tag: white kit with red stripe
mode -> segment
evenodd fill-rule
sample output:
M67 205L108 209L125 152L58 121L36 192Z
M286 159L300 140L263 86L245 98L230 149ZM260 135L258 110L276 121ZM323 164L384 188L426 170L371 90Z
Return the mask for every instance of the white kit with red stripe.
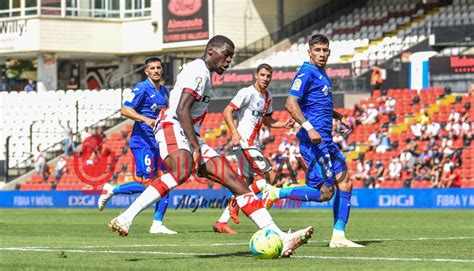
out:
M170 93L169 104L167 108L161 111L158 117L159 124L164 124L169 123L180 124L177 115L177 110L181 95L184 92L191 94L196 99L190 110L193 121L195 134L199 135L200 133L201 125L206 115L210 99L207 95L211 89L210 72L203 59L196 59L186 65L178 75L175 86Z
M157 123L155 129L155 137L159 145L160 156L163 160L172 152L179 149L184 149L192 152L192 148L182 128L177 115L177 110L180 99L183 92L188 93L194 97L195 101L191 107L190 111L193 122L194 131L199 141L201 148L203 163L213 157L220 155L205 143L200 136L201 125L207 113L208 106L210 99L207 95L211 89L210 72L203 59L196 59L186 65L177 77L176 83L173 89L170 93L169 104L167 108L161 111L157 119Z
M271 114L273 112L272 103L272 94L267 90L262 93L256 90L253 85L245 88L242 88L232 100L229 105L233 107L237 112L237 129L243 140L243 145L253 146L258 145L258 135L263 124L264 120L264 116Z

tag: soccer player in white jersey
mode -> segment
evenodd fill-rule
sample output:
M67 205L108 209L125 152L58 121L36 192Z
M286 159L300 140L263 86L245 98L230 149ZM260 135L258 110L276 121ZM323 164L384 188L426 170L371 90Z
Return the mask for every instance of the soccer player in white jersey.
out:
M272 106L272 96L268 88L272 78L272 67L265 63L257 67L255 75L255 83L248 87L240 89L236 96L230 102L223 112L225 121L232 134L232 140L233 150L238 159L238 170L253 193L259 194L270 181L271 165L261 152L261 147L258 140L258 135L262 126L265 125L274 128L292 128L295 121L291 118L286 121L280 121L272 118L273 109ZM213 226L214 232L233 234L238 233L227 224L231 217L236 224L239 224L238 212L239 208L237 204L231 200L221 216ZM234 120L232 115L235 110L237 113L237 127L234 123ZM257 174L264 175L264 178L254 178Z
M155 129L155 133L160 149L160 154L168 171L153 182L132 204L127 210L110 222L109 226L123 237L128 235L131 224L138 214L152 204L159 200L177 186L185 182L192 173L197 173L211 180L220 182L233 193L240 208L260 229L270 229L276 232L281 238L284 245L281 256L290 257L296 249L312 237L313 227L308 227L293 233L284 233L274 222L268 211L264 208L262 203L250 190L232 169L225 159L205 143L200 136L201 124L206 114L208 105L210 99L207 95L211 87L210 75L212 71L222 75L229 67L234 53L234 44L230 39L224 36L218 35L210 39L205 49L203 57L190 62L178 75L175 86L170 94L169 105L167 109L160 112Z

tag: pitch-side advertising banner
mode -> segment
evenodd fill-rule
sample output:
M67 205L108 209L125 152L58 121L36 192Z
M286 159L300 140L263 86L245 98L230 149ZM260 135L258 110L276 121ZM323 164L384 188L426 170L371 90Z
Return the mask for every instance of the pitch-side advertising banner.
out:
M451 189L358 189L353 191L352 204L353 208L410 209L414 208L433 209L474 209L474 189L463 189L453 188ZM98 193L93 193L89 191L0 191L0 208L97 208ZM169 207L174 209L187 210L194 212L204 208L226 208L230 195L226 189L219 190L175 190L171 192ZM308 202L303 202L296 199L288 199L284 201L277 201L272 208L279 209L322 208L332 208L332 201L324 203ZM107 203L107 208L127 208L140 194L133 195L116 195Z

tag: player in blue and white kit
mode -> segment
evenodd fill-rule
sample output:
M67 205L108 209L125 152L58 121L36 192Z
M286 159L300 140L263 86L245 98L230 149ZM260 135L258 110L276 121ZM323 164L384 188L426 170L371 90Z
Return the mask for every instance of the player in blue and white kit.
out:
M309 51L310 61L303 64L293 80L286 103L286 107L295 121L302 126L297 135L300 143L300 152L308 167L306 178L306 186L280 189L271 187L263 196L273 201L283 198L289 198L297 200L323 202L331 200L334 194L334 185L337 189L334 204L334 217L333 234L330 243L330 247L361 247L363 246L350 241L345 238L345 228L348 221L350 208L352 185L349 178L344 157L332 139L333 118L340 120L345 126L349 127L347 120L334 110L331 88L331 82L326 73L325 69L330 52L328 38L322 35L313 35L309 41ZM347 133L350 129L346 129L343 134Z
M163 164L158 162L159 158L159 149L154 134L153 129L155 125L155 121L160 111L168 106L169 92L165 86L160 84L163 72L162 61L156 57L150 57L145 62L146 66L145 73L148 77L145 81L136 84L129 96L125 98L121 111L123 115L135 121L130 139L129 146L134 156L136 168L135 176L139 179L138 182L131 182L116 186L105 184L103 189L107 192L99 197L98 204L99 210L103 210L106 204L114 195L121 194L127 194L142 193L146 188L144 184L151 184L151 178L156 178L157 171L165 167L158 168ZM164 215L168 206L169 195L168 195L156 203L153 225L150 227L150 233L177 234L176 232L169 229L162 223Z

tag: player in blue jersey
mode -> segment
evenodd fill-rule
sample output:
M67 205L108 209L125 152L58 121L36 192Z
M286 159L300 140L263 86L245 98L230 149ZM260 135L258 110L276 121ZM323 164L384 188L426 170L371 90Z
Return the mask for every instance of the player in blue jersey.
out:
M348 221L350 208L352 185L349 178L344 157L332 139L333 118L340 120L345 126L349 127L347 120L333 109L333 102L331 88L331 82L327 75L325 70L330 51L328 38L322 35L313 35L309 41L309 51L310 61L303 64L297 73L293 80L286 103L286 107L295 121L302 126L297 135L300 143L300 151L308 167L306 178L306 186L289 188L269 188L264 197L274 201L279 199L288 198L297 200L323 202L331 200L334 194L334 186L337 190L334 203L334 217L333 234L330 243L330 247L363 247L346 239L345 234L345 228ZM347 133L350 129L346 129L343 134Z
M166 108L168 104L169 92L165 86L160 83L163 72L162 61L156 57L150 57L145 62L145 74L149 77L144 81L136 84L130 95L126 98L121 110L123 115L135 121L130 139L129 145L135 160L136 169L135 176L139 179L138 182L131 182L116 186L105 184L103 189L107 192L98 199L98 206L99 210L103 210L106 204L114 195L121 194L127 194L142 193L146 188L145 184L151 183L150 178L156 178L157 171L164 168L158 168L163 164L158 162L159 158L159 149L154 134L153 129L155 125L155 121L161 109ZM164 215L168 206L169 197L168 195L156 203L153 223L150 229L150 233L176 234L176 232L169 229L162 223Z

